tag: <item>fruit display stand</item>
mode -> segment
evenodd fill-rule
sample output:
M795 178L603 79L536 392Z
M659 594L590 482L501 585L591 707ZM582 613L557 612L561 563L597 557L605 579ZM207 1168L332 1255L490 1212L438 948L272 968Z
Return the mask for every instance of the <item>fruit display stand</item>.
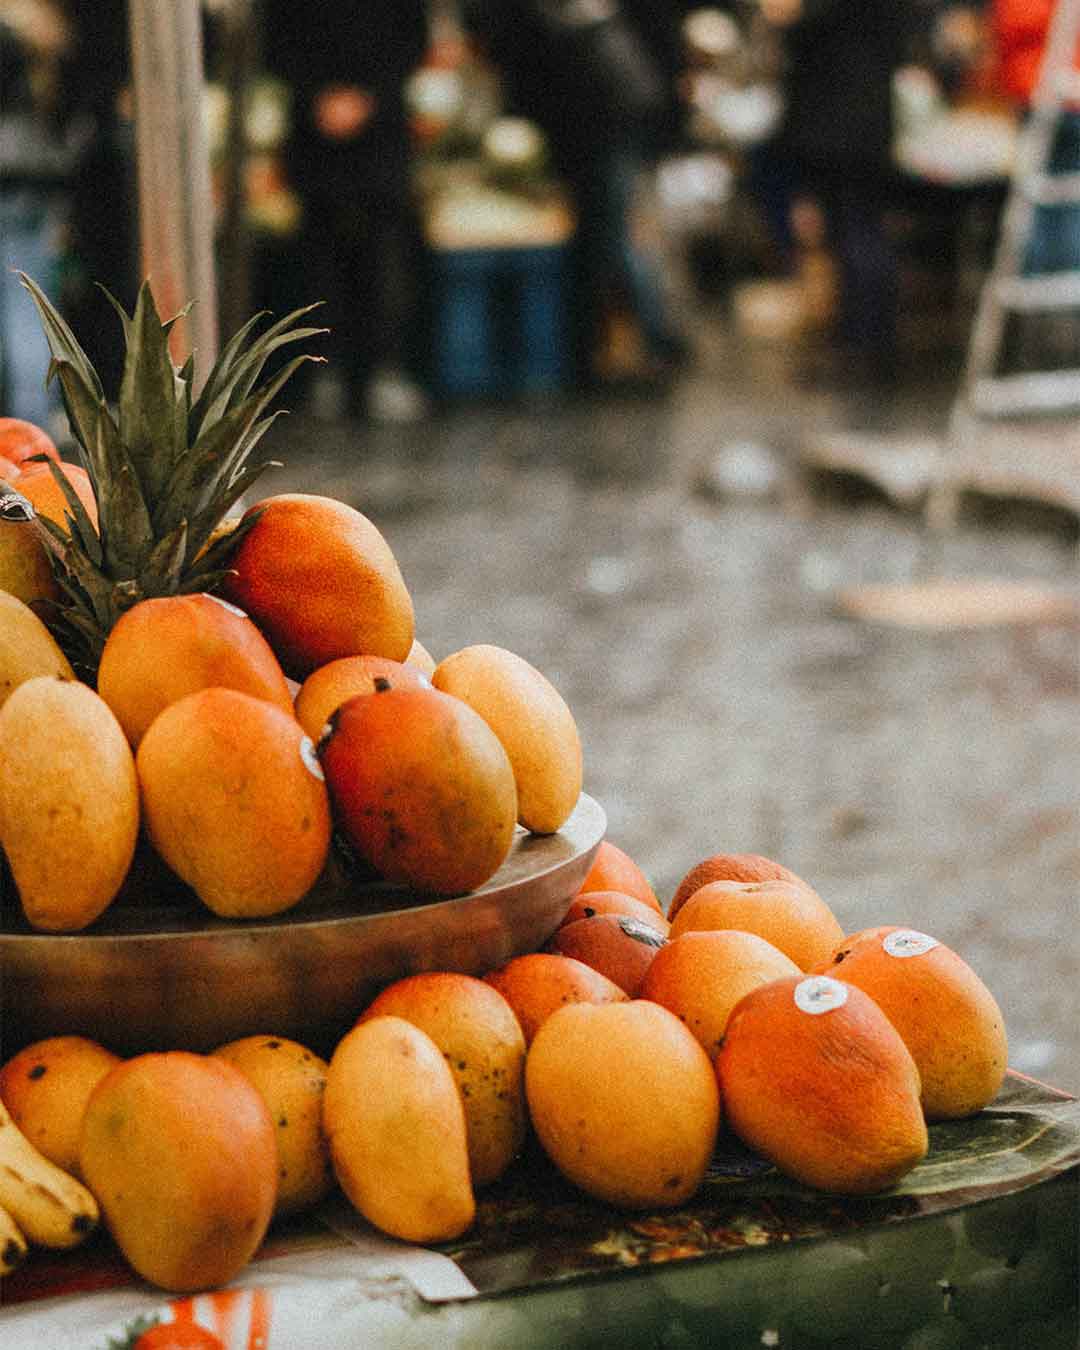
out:
M6 1280L0 1348L14 1350L37 1343L64 1350L107 1350L149 1319L195 1321L215 1331L225 1346L294 1350L321 1347L461 1346L476 1350L540 1347L884 1347L1073 1347L1077 1344L1078 1232L1080 1217L1080 1101L1012 1072L994 1103L974 1118L933 1125L930 1155L892 1191L872 1197L840 1198L807 1191L723 1140L704 1185L691 1202L673 1211L635 1212L606 1208L575 1191L533 1149L498 1183L481 1194L476 1223L459 1241L426 1250L391 1242L361 1221L338 1197L302 1219L274 1227L256 1260L224 1291L174 1301L136 1280L103 1233L77 1252L42 1254Z
M170 1047L206 1051L232 1038L262 1032L267 1025L327 1052L378 988L401 976L421 969L451 969L476 974L541 945L559 923L603 836L607 818L599 804L585 793L559 832L545 837L517 831L507 860L489 881L466 896L415 903L407 889L359 879L339 853L333 853L316 888L298 907L272 920L241 925L216 919L147 852L137 862L123 896L90 932L61 935L35 932L13 908L0 922L0 998L6 1055L41 1037L64 1034L73 1027L126 1053Z

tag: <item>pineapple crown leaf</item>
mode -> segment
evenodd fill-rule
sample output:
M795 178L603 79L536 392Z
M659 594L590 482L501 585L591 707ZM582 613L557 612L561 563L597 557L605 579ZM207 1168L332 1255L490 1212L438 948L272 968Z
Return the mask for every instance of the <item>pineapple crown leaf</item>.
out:
M120 438L136 472L144 501L155 501L172 466L183 454L187 446L187 411L184 385L171 360L167 338L172 323L162 324L149 285L145 281L140 288L133 315L124 323L126 350L118 403ZM115 308L123 314L123 307L113 300Z
M125 342L130 341L131 320L120 301L102 283L96 283L98 288L106 298L120 319L124 332Z
M39 537L47 550L54 556L62 556L70 541L66 532L49 518L38 514L34 511L34 520Z
M239 328L225 344L207 378L203 388L192 409L190 420L191 433L195 436L207 420L208 411L222 400L223 395L226 403L231 386L228 381L228 377L247 339L259 322L268 315L269 311L264 310L257 312Z
M61 557L68 576L60 582L70 599L78 602L77 609L93 617L97 624L108 632L113 584L103 571L95 566L83 553L66 541ZM66 617L74 617L70 610Z
M190 353L177 373L177 377L182 387L182 397L184 425L190 435L192 399L192 392L195 374L195 366L194 353Z
M188 535L188 559L192 561L209 538L222 517L247 491L266 469L282 467L280 461L268 461L260 465L245 469L234 478L228 488L214 500L213 505L197 515L192 522ZM225 556L230 554L239 542L235 535L224 541L227 546L223 551Z
M67 476L54 461L49 460L48 465L51 476L63 495L68 509L66 515L67 533L87 555L95 566L100 567L103 561L101 542L84 505Z
M210 530L223 513L215 504L232 483L258 438L269 425L258 422L259 416L300 365L314 357L298 356L252 394L203 431L182 461L176 465L160 499L160 509L153 523L159 532L166 532L177 525L183 503L197 502L196 510L189 513L189 520L212 508L217 510L217 517L210 525ZM193 530L190 542L197 550L205 540L205 536L197 541Z
M192 410L190 435L193 441L206 425L219 419L239 401L247 397L255 383L267 358L276 350L287 343L325 334L327 329L293 327L299 320L318 307L318 303L295 310L277 321L249 344L249 339L257 323L268 316L268 311L260 311L238 330L224 347L208 377L204 387Z
M188 537L187 520L182 520L176 528L159 540L149 557L140 577L143 596L149 598L174 594L180 582L187 553Z
M137 574L153 546L154 534L149 513L136 470L126 450L115 423L103 406L96 423L94 440L90 449L90 473L98 503L100 536L105 569L110 576L130 577Z
M64 405L71 429L79 448L80 458L95 484L95 490L100 492L99 481L102 475L102 464L95 460L99 436L99 423L110 422L113 435L118 438L119 434L107 406L94 392L93 386L72 362L53 356L50 369L55 375L62 391Z
M104 392L94 368L69 327L38 285L23 272L18 271L17 275L20 282L32 297L38 310L54 360L68 360L81 374L85 383L100 400L104 400ZM53 372L50 366L49 379Z
M179 583L175 594L183 594L214 593L228 577L236 575L235 570L227 567L188 575Z
M116 406L111 408L96 372L61 316L36 284L20 274L38 309L51 352L49 379L59 383L72 434L97 499L98 529L91 528L88 512L67 483L59 483L70 510L65 520L71 533L43 528L60 593L51 625L71 660L93 674L107 635L121 613L144 597L211 589L227 576L230 557L243 533L238 529L206 548L221 518L271 464L249 467L247 460L278 414L267 408L302 362L323 360L307 353L280 362L276 372L264 378L263 367L281 348L327 331L300 325L314 305L297 310L256 333L262 314L256 315L228 341L196 398L193 357L174 367L169 350L169 334L179 316L162 323L148 282L143 282L131 315L105 288L101 288L122 322L125 347L124 364Z
M254 525L263 511L254 508L243 517L229 533L209 544L187 570L187 581L199 583L194 589L207 590L211 588L208 579L212 577L223 579L231 569L222 565L229 561L241 541Z

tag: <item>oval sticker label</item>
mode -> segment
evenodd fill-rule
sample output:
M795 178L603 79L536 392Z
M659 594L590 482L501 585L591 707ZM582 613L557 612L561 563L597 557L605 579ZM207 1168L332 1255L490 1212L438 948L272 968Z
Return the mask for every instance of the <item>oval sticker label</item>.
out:
M321 782L325 782L325 775L317 755L316 749L310 737L304 735L300 743L300 756L305 766L312 775Z
M836 1009L844 1005L848 999L849 989L847 985L828 976L821 975L809 977L801 981L794 989L794 1002L801 1011L813 1015L820 1015Z
M26 523L32 521L36 514L32 505L28 499L13 491L0 494L0 519L16 523Z
M899 929L885 936L883 946L886 953L893 957L904 958L922 955L941 944L934 938L917 930Z
M219 596L203 591L203 595L219 604L227 610L240 617L246 619L249 617L244 610Z

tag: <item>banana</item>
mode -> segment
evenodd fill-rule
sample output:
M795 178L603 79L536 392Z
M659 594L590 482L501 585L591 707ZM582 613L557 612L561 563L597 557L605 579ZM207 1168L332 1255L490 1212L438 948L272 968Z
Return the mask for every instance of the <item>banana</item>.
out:
M9 1274L22 1262L27 1252L26 1239L8 1211L0 1207L0 1277Z
M43 1156L23 1134L0 1101L0 1207L7 1210L17 1226L31 1243L52 1248L68 1248L81 1243L98 1224L99 1210L95 1198L78 1180Z

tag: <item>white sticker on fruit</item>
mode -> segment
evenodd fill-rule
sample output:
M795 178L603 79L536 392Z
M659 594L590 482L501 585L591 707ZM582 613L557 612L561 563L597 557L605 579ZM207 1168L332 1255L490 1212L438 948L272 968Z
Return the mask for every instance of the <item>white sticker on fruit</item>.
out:
M8 492L0 495L0 519L18 523L26 523L33 520L35 516L34 508L27 498L15 492Z
M925 953L940 945L935 938L916 930L899 929L887 934L883 941L883 948L888 955L900 958L914 957Z
M794 989L794 1000L797 1007L803 1012L814 1015L824 1014L843 1006L848 999L849 987L840 981L823 975L809 977L801 981Z
M320 781L325 781L325 775L318 757L315 746L310 737L305 735L300 742L300 754L305 766L312 775Z
M244 610L219 596L204 592L203 594L208 598L215 601L223 607L239 617L247 619L249 617Z

